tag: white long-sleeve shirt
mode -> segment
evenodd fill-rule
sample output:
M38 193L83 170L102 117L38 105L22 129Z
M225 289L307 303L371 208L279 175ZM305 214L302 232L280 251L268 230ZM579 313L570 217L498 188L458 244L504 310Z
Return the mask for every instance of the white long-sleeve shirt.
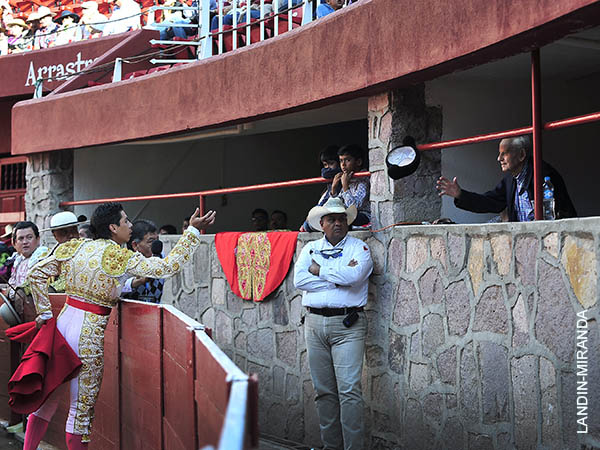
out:
M357 307L366 305L368 292L368 278L372 272L373 264L369 248L365 242L351 236L347 236L334 247L325 237L319 240L310 242L302 249L294 268L294 284L297 289L304 290L302 304L307 307L330 308ZM312 275L308 270L313 260L321 266L319 276ZM320 253L324 250L334 254L336 249L341 249L341 256L326 258ZM351 260L356 261L357 265L349 265Z

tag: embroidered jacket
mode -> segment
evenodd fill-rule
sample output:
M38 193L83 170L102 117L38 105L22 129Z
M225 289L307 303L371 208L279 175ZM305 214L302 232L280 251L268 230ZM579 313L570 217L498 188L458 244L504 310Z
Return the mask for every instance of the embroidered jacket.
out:
M114 307L118 301L124 281L133 276L159 278L174 276L189 259L199 244L199 231L190 226L165 259L157 257L146 258L141 254L121 247L112 240L74 239L60 245L52 255L40 262L30 270L28 277L37 312L45 320L52 316L50 303L47 291L47 279L64 274L66 294L83 301L107 307Z

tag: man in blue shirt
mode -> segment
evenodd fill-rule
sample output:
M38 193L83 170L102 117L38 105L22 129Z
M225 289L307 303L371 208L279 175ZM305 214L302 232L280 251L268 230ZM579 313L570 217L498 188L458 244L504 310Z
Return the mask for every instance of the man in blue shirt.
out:
M361 378L367 329L367 319L363 309L367 302L368 282L373 266L369 248L363 241L347 235L349 227L356 217L357 211L354 205L346 208L341 198L330 198L324 205L312 208L307 219L312 229L323 231L325 235L322 239L306 243L294 267L294 286L304 291L302 303L307 309L305 333L309 367L316 395L315 400L320 423L321 439L325 449L340 449L351 450L364 448L364 410L361 387Z
M318 5L316 15L317 13L317 18L321 18L342 8L343 4L343 0L323 0L321 4Z

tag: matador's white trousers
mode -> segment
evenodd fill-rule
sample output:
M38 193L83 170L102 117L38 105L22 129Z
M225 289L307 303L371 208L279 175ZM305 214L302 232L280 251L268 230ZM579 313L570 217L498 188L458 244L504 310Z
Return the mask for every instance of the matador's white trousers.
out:
M91 425L94 415L94 408L102 381L104 362L104 332L108 321L109 315L100 315L79 309L67 304L66 303L57 320L57 327L68 343L81 360L82 366L78 376L68 382L70 390L70 406L66 426L66 432L82 436L82 442L88 442L91 431ZM49 422L54 414L64 388L60 386L34 414L40 418Z

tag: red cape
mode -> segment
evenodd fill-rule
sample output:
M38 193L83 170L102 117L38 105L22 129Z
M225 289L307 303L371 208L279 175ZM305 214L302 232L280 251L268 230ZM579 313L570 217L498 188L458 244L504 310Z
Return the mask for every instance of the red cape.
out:
M56 327L56 320L52 318L46 322L35 336L22 358L20 364L8 383L9 404L15 413L22 414L28 414L36 411L59 385L73 378L77 375L82 364L79 358ZM23 336L23 328L28 328L24 325L35 327L34 321L20 326L16 338Z
M248 233L234 232L217 233L215 237L215 244L218 257L229 285L236 295L247 300L261 301L276 289L283 281L288 271L295 252L298 232L273 232ZM242 251L244 252L242 268L238 264L239 256ZM246 286L247 283L260 283L253 286ZM266 234L267 243L260 237Z

